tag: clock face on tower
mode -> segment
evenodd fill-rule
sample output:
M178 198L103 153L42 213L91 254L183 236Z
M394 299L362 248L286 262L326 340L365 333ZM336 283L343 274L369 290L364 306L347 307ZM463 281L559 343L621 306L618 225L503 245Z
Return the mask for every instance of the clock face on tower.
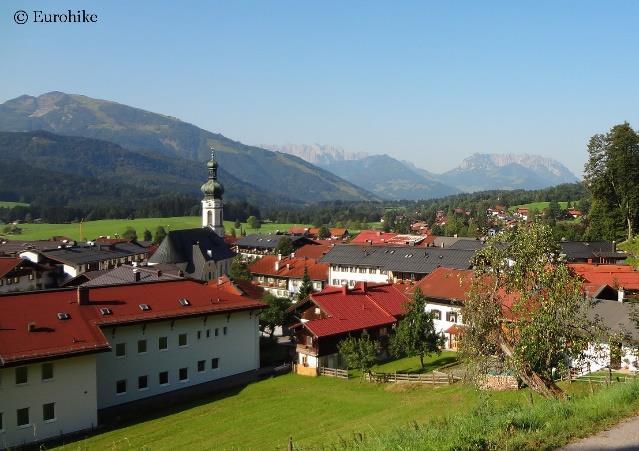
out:
M206 207L211 208L213 207L213 202L209 200L209 201L206 202Z

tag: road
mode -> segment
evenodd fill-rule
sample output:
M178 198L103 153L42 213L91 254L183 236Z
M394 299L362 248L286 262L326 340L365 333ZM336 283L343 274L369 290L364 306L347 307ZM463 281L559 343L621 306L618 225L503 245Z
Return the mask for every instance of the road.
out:
M630 419L624 421L614 426L609 429L571 444L561 449L563 451L580 451L603 450L639 450L639 415Z

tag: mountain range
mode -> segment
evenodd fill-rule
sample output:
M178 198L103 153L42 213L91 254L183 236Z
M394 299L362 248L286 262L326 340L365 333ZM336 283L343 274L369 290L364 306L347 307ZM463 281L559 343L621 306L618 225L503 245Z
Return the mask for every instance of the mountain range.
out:
M116 144L127 151L139 153L148 158L155 158L156 167L173 165L177 167L192 166L199 174L190 173L189 185L194 194L206 177L205 166L199 163L206 161L210 155L210 145L215 148L221 171L220 177L223 182L232 184L227 191L229 199L243 197L248 192L254 194L253 199L257 202L269 202L273 199L299 203L308 203L331 200L366 200L377 199L373 194L295 156L246 145L172 117L150 112L113 102L84 96L59 92L51 92L36 97L24 95L0 105L0 131L19 132L45 130L56 134L96 139ZM153 181L167 191L180 188L171 181L158 177ZM106 165L101 173L112 170ZM89 163L100 165L99 159Z
M484 154L476 153L465 159L454 169L438 174L423 169L408 161L401 161L387 155L368 155L358 158L361 153L350 153L340 148L318 145L309 146L288 144L283 146L271 145L265 147L270 149L295 155L313 162L319 166L385 199L405 199L414 200L434 198L462 192L470 192L500 189L508 190L517 189L536 189L578 181L577 177L558 161L540 156L525 154ZM322 154L322 149L327 149L327 154Z
M172 194L199 196L199 188L206 176L205 161L209 158L211 145L216 149L216 157L220 163L219 178L226 186L225 199L250 202L255 205L300 204L338 200L353 201L391 199L427 199L467 191L495 189L537 188L575 181L576 177L557 161L530 155L498 155L476 154L464 160L460 166L443 174L434 174L411 163L383 155L371 155L361 152L349 152L339 147L319 145L294 145L257 147L243 144L172 117L147 111L110 101L59 92L50 92L36 97L24 95L0 104L0 153L3 157L0 179L0 197L32 200L36 195L53 201L63 199L70 204L79 200L70 198L74 181L83 188L78 197L108 193L115 201L120 195L131 201L153 195ZM37 179L43 183L39 189L17 181Z

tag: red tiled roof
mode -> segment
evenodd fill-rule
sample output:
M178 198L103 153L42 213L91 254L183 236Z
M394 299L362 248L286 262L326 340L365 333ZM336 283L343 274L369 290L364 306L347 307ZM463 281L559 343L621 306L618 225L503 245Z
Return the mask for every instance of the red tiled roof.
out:
M403 306L408 300L404 294L391 284L384 284L380 285L368 285L365 290L359 285L345 294L342 288L328 288L319 293L310 294L310 301L319 307L326 316L325 318L312 320L302 323L306 328L317 337L330 336L373 327L379 327L392 324L397 321L397 316L402 316L405 310Z
M332 247L331 245L317 244L308 244L298 248L295 252L295 257L305 258L310 258L318 260L326 254Z
M431 298L448 299L461 301L466 300L466 296L471 286L473 274L473 270L462 270L439 267L418 282L409 289L412 293L418 286L424 295Z
M104 350L109 348L108 342L99 327L219 313L263 308L264 304L210 285L186 279L181 280L94 288L89 289L89 304L78 305L76 289L68 289L0 295L0 364L7 365L37 359ZM68 313L71 317L66 320L58 319L57 313ZM111 314L103 315L99 312L102 307L110 308ZM182 298L188 299L190 305L182 306L178 301ZM150 305L150 310L144 311L138 306L144 303ZM30 323L34 324L34 331L27 330Z
M600 286L606 284L614 288L622 287L628 290L639 290L639 272L629 265L613 265L569 264L568 266L587 283L599 285Z
M244 295L255 300L261 300L264 294L264 289L249 281L243 280L231 281L225 274L217 279L217 281L210 281L209 285L215 285L219 288L227 291L230 293L238 295Z
M389 239L393 238L398 234L390 232L384 232L372 230L362 230L356 237L351 240L351 243L356 244L365 244L372 241L373 244L379 244L387 242Z
M0 257L0 277L4 276L22 263L22 259L15 257Z
M284 257L278 262L278 257L273 255L266 255L249 265L249 269L252 274L265 275L283 278L291 278L302 279L305 267L311 280L322 281L327 281L329 266L327 263L318 263L315 259L300 257ZM275 270L276 262L279 264L279 269Z

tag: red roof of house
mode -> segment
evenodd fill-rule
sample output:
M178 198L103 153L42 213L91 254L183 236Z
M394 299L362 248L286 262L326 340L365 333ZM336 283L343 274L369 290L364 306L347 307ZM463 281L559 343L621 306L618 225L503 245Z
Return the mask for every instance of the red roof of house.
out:
M134 284L94 288L89 289L89 304L78 305L76 289L61 289L48 291L19 293L0 296L0 364L4 366L31 360L105 350L109 349L109 344L100 327L237 311L264 308L263 303L226 291L215 286L186 279L172 281ZM58 319L58 313L66 313L70 317L65 320ZM189 302L189 306L182 306L179 301L185 297ZM104 315L99 310L105 307L110 309L110 314ZM144 311L140 308L139 304L147 304L151 309ZM29 331L29 324L33 324L33 330Z
M0 257L0 277L4 276L22 263L23 259L16 257Z
M228 276L224 275L217 279L217 281L213 281L207 282L211 285L215 285L219 288L233 294L240 295L244 295L255 300L261 300L264 294L264 289L256 285L250 281L244 280L232 281Z
M332 247L331 245L319 244L307 244L295 250L295 257L305 258L309 258L318 260L326 254Z
M461 301L466 300L467 293L470 289L473 275L473 270L462 270L439 267L418 282L409 289L412 293L418 286L424 295L430 298L448 299Z
M363 230L351 241L351 244L371 244L376 245L383 244L406 245L423 246L425 242L425 236L421 235L401 234L388 232L384 232L372 230Z
M317 337L323 337L351 332L373 327L379 327L397 322L397 317L405 313L404 304L409 300L403 293L391 284L367 285L360 284L354 289L349 290L345 293L343 288L328 288L319 293L314 293L309 296L310 301L319 307L327 317L311 320L301 324Z
M600 265L586 264L569 264L568 266L587 283L599 285L600 286L606 284L614 288L622 287L628 290L639 290L639 272L629 265L610 265L604 264Z
M328 281L329 264L325 263L318 263L316 259L300 257L284 257L278 261L278 257L273 255L265 255L249 265L249 269L252 274L264 275L283 278L289 278L302 279L304 272L305 267L311 280L322 281ZM276 271L276 263L280 265Z

